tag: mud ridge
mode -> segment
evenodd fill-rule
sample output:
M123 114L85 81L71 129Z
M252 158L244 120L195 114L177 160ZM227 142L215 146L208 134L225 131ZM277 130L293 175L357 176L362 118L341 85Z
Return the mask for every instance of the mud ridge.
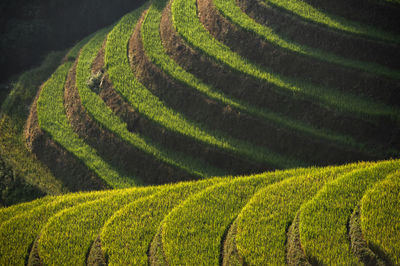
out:
M237 225L234 221L229 228L229 229L223 242L223 248L221 256L222 263L219 264L225 266L234 265L246 265L243 258L240 255L237 248L236 243Z
M361 208L357 207L350 218L349 223L349 237L351 245L350 246L353 253L360 261L366 265L378 265L380 266L389 265L369 248L368 245L363 236L360 224L360 209Z
M87 259L86 265L91 266L104 266L108 265L105 255L101 247L101 240L99 235L93 243L90 249L88 254Z
M26 263L27 266L42 266L44 265L42 259L40 258L39 251L38 242L39 238L40 237L36 238L32 245L31 249L29 253L29 256Z
M289 227L287 232L286 253L286 263L291 266L298 265L309 266L311 265L308 260L301 245L299 228L300 220L300 212L298 212L293 222Z
M166 266L170 264L166 261L166 257L163 250L162 239L162 228L161 226L159 230L157 233L154 237L150 245L148 252L148 264L151 266Z

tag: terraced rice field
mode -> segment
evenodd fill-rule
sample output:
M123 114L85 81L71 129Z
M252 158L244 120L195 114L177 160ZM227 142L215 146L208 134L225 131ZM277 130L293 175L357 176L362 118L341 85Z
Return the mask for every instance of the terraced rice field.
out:
M215 0L154 0L129 13L115 24L88 37L70 51L68 58L42 87L32 108L26 131L27 146L56 173L60 167L53 159L61 155L71 165L80 165L79 173L88 188L120 188L146 184L158 184L216 176L259 173L268 170L318 165L340 164L352 161L388 159L399 156L400 101L399 32L395 29L389 30L343 17L328 12L301 1ZM319 40L312 38L307 42L291 33L297 27L310 35L320 36ZM325 44L337 37L337 44L344 50L332 49ZM286 21L294 22L292 29Z
M329 1L299 0L153 0L130 12L114 24L87 37L70 50L58 68L39 89L24 130L27 148L72 190L103 190L44 197L35 201L0 209L0 265L238 265L363 265L400 265L399 247L400 199L400 109L400 28L395 26L396 12L389 9L400 10L398 1L369 1L368 6L377 10L371 17L376 23L363 19L369 8L359 5L352 16L346 10L346 5L357 6L358 1L339 1L335 7Z
M112 265L199 265L238 264L261 265L269 264L273 265L307 263L322 263L338 265L356 265L367 261L355 251L362 249L368 250L378 261L395 265L399 264L398 249L400 244L398 236L399 178L400 160L392 160L373 163L358 163L332 167L316 167L270 172L251 176L216 178L167 185L73 194L45 198L0 210L0 261L2 265L18 265L40 263L44 265L89 265L105 263ZM353 237L347 227L356 228L362 233ZM359 223L353 223L352 214L357 210ZM296 225L297 230L290 230Z

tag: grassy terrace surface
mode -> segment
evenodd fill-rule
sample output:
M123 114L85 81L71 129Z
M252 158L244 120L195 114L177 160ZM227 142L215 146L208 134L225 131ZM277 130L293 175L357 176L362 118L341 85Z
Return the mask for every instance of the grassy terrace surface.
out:
M145 188L133 188L118 192L114 191L106 197L70 208L58 213L51 218L41 232L38 243L40 257L45 265L86 265L85 263L87 252L90 248L93 242L99 234L102 227L107 220L115 212L120 208L129 203L153 193L156 189L153 187Z
M351 137L340 135L314 128L310 125L305 124L266 110L234 98L228 96L221 92L217 89L201 81L192 74L186 71L167 55L162 43L159 30L162 15L162 11L168 1L164 0L155 0L150 7L143 22L142 27L143 45L146 52L150 59L166 73L174 79L194 88L204 94L208 97L224 104L228 104L237 109L244 112L288 128L299 131L302 133L311 135L316 137L350 145L362 149L363 145L355 142Z
M36 239L37 254L45 265L86 265L89 251L94 240L100 236L102 250L110 265L145 265L149 263L149 246L155 236L161 237L162 249L150 255L163 256L170 265L218 265L223 258L221 246L232 223L236 224L238 230L234 235L239 253L249 265L278 265L285 264L286 229L300 209L300 238L307 257L322 263L340 265L358 264L357 258L351 253L347 235L347 222L356 205L361 203L362 228L364 235L397 265L399 243L398 231L399 219L398 208L399 178L400 160L374 163L363 163L321 168L303 168L265 173L246 177L212 179L159 186L135 188L86 193L78 193L46 198L0 210L0 261L1 265L25 265L33 243ZM309 252L314 249L318 249L316 254Z
M200 125L190 121L180 114L166 106L160 99L155 96L136 79L130 67L127 56L127 45L132 32L132 27L137 19L139 14L135 12L124 17L107 38L107 42L105 58L105 62L107 70L116 90L140 113L160 124L164 127L175 132L194 138L198 141L210 144L232 153L237 154L256 161L268 163L276 166L280 168L284 168L302 165L304 164L296 160L279 155L260 147L253 146L245 142L230 137L220 132L210 130Z
M280 265L285 264L286 258L285 248L286 246L286 231L289 224L293 221L296 214L302 204L313 198L316 193L327 183L355 169L361 168L365 165L359 164L353 164L340 167L326 167L303 175L299 175L267 187L256 194L246 206L239 215L236 221L237 228L236 241L237 248L240 255L245 261L251 265L260 265L267 261L275 265ZM266 218L259 219L260 215Z
M0 226L7 221L23 213L41 205L46 204L54 200L54 197L49 196L47 197L41 198L41 199L29 202L11 206L7 208L0 208Z
M141 199L130 204L115 213L103 228L101 234L101 238L102 248L107 258L110 265L145 265L149 259L148 256L148 250L154 235L156 234L160 223L163 219L172 209L180 204L188 197L195 194L208 187L221 182L225 182L231 179L223 179L215 178L197 182L188 182L179 184L161 189L157 193ZM129 249L121 249L121 246L130 247L136 247Z
M386 254L387 260L394 265L400 265L400 246L398 242L400 238L400 172L397 171L375 186L365 194L361 201L361 226L364 238L365 238L369 246L375 250L379 250L384 254Z
M100 178L104 179L107 183L113 187L127 187L135 184L134 179L130 177L121 177L118 172L109 165L98 155L96 151L79 138L70 125L64 109L63 98L64 100L64 85L68 72L72 65L72 62L66 62L57 69L56 71L44 85L37 103L37 111L40 128L45 131L58 143L68 151L84 162L86 166L95 172ZM76 49L73 51L80 51Z
M339 16L334 15L325 13L320 11L312 6L303 1L297 0L259 0L264 2L265 4L275 6L288 11L297 15L307 20L321 24L334 29L344 31L350 33L391 42L398 44L400 43L400 36L389 32L385 32L374 27L347 20Z
M48 219L58 212L69 207L105 196L108 192L92 192L94 193L75 194L57 197L50 202L44 202L40 206L34 207L21 214L16 212L14 217L3 223L0 227L0 264L5 265L25 265L25 259L29 256L30 248Z
M90 90L87 84L91 74L91 65L101 47L107 31L103 31L95 36L82 50L78 61L76 77L76 84L81 98L82 104L93 119L131 145L153 156L157 159L180 168L193 175L201 177L206 177L225 174L223 170L214 168L198 160L187 155L172 152L160 146L155 144L138 134L129 132L127 128L127 124L114 114L111 109L107 106L97 94ZM127 74L126 71L119 71L119 65L113 66L113 64L122 64L122 61L127 61L127 55L125 46L121 45L120 40L112 38L119 37L122 24L129 20L129 23L125 26L132 30L143 9L143 7L127 15L112 31L107 38L106 59L106 66L111 79L117 90L124 90L125 93L120 93L125 96L128 93L133 92L134 84L130 83L123 87L117 82L120 78L133 76L131 72ZM136 101L147 104L135 95L130 95L132 102ZM114 56L122 53L125 53L122 60L118 57ZM110 57L114 60L113 62Z
M300 221L299 225L301 244L307 257L319 263L330 265L353 265L358 264L358 258L351 252L348 237L347 226L350 215L361 199L364 193L376 183L382 180L388 175L399 169L400 165L400 160L395 161L388 161L382 162L362 170L353 172L343 176L328 184L318 192L315 197L301 208Z
M290 41L279 35L270 27L257 23L241 10L239 6L237 5L235 0L214 0L215 5L221 13L236 25L246 30L254 33L262 38L266 41L270 42L282 48L299 53L300 54L312 57L319 60L333 63L352 68L359 69L373 73L386 76L392 78L400 79L400 72L377 64L352 60L324 51L313 48Z
M244 177L235 179L231 182L219 184L209 188L191 198L170 213L163 221L162 242L166 260L171 265L218 265L220 257L221 241L227 228L247 202L258 190L273 183L277 182L295 175L313 171L313 169L297 169L299 170L280 171L268 174L264 174L251 177Z

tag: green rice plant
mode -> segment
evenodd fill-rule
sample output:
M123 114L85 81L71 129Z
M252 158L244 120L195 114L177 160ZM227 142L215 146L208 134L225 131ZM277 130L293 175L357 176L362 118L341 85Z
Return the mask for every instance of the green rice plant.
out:
M306 20L321 24L330 28L343 31L354 34L368 37L382 40L395 43L400 45L400 35L380 30L372 26L361 24L357 22L348 20L342 17L335 15L326 13L325 11L321 11L315 8L311 5L303 1L299 0L263 0L262 3L279 7L301 17Z
M190 198L172 211L162 222L162 238L163 250L168 264L173 265L218 265L220 256L221 244L224 234L226 230L249 200L258 190L269 185L290 177L303 174L314 171L314 168L283 171L279 171L246 177L237 178L229 182L215 185L206 189Z
M347 174L329 183L322 188L314 198L300 208L300 221L299 228L301 245L304 250L305 254L309 260L328 265L354 265L359 264L357 257L351 251L349 242L347 225L350 217L365 192L369 189L377 182L383 180L386 176L399 169L400 165L400 160L383 161L367 168Z
M185 171L190 174L200 177L208 177L212 176L225 175L226 171L212 167L202 161L184 154L170 151L142 136L136 133L130 132L127 128L127 124L118 117L113 112L100 97L89 88L87 84L91 74L91 65L101 47L106 34L105 30L93 37L83 48L77 64L76 75L76 85L78 89L82 104L91 117L108 130L112 132L126 142L140 150L153 156L158 160L177 167ZM121 44L119 39L112 40L113 36L119 37L120 27L120 22L109 35L107 41L106 58L110 58L110 54L118 54L122 51L126 51L126 48ZM134 84L126 84L127 87L122 88L114 81L126 77L126 71L122 71L118 72L119 64L123 64L123 62L118 61L117 69L110 67L108 72L112 81L116 87L128 91L133 91ZM130 21L126 26L131 30L143 10L143 7L127 15L122 22ZM124 57L121 61L127 61L127 53L124 53ZM142 104L147 104L139 98L135 99ZM132 72L127 74L132 77ZM112 50L108 50L110 46L112 46Z
M51 196L47 196L33 201L15 205L5 208L0 208L0 226L5 222L13 218L31 210L41 205L46 204L54 200L55 198Z
M68 72L72 65L70 61L60 66L43 87L37 103L37 111L40 128L51 136L53 140L59 144L82 161L87 167L95 172L98 176L106 181L111 187L127 187L135 185L133 177L121 177L120 174L104 161L91 146L87 145L73 130L70 124L64 109L64 85Z
M343 112L350 112L365 119L370 119L379 116L388 116L394 119L398 119L399 113L398 109L367 99L362 99L354 95L343 93L330 89L319 87L304 81L282 76L268 71L257 65L253 64L232 51L226 46L216 40L204 27L201 23L197 15L197 11L196 0L174 0L171 7L173 24L178 33L192 46L212 58L235 70L239 71L263 81L274 85L279 92L287 94L293 97L302 97L314 99L323 107L329 106Z
M361 227L363 235L369 246L382 252L386 255L392 265L400 265L400 244L399 246L400 233L400 171L396 172L377 184L365 194L361 201Z
M147 253L152 240L157 231L160 223L167 214L174 208L184 201L188 197L197 193L210 186L231 180L230 178L214 178L196 182L186 182L172 185L161 190L157 193L141 199L128 205L117 212L110 218L102 229L101 236L102 249L108 259L109 265L146 265L149 259Z
M400 72L383 66L372 63L353 60L338 56L334 54L296 43L288 40L274 31L271 27L257 23L241 10L239 6L237 5L235 0L214 0L214 3L217 9L226 17L236 25L246 30L254 33L264 39L265 41L270 42L282 48L304 55L312 57L316 59L344 66L382 75L392 78L400 79ZM283 1L275 1L281 3Z
M93 192L89 193L79 193L62 196L55 198L52 202L44 203L37 207L16 216L3 223L0 227L0 265L25 265L25 261L29 254L30 248L49 218L58 212L66 208L82 203L103 197L112 192Z
M105 55L105 61L107 70L116 90L140 113L144 116L160 124L167 129L193 138L204 143L213 145L219 148L259 162L266 162L277 166L283 168L298 166L304 164L292 158L288 158L265 149L261 147L257 147L241 140L235 139L220 132L214 131L198 124L188 120L182 115L169 108L158 98L154 95L136 79L130 67L127 55L128 53L128 43L132 33L132 27L137 19L136 11L123 18L109 35L107 39L107 43ZM162 4L160 1L156 4ZM154 35L154 32L149 33Z
M98 235L105 222L117 211L126 205L150 194L158 190L162 190L162 187L148 187L144 188L133 188L124 190L116 191L100 199L76 206L70 208L58 213L51 218L41 232L38 242L39 254L45 265L86 265L86 257L91 245Z
M236 246L240 256L250 265L261 265L267 263L270 265L283 265L286 261L286 254L285 250L287 238L287 229L294 219L302 204L313 198L316 193L327 183L339 177L352 171L357 171L369 165L365 163L353 164L338 167L327 167L321 168L303 175L297 175L291 178L269 186L259 191L242 210L235 222L237 226L237 233L235 237L236 242Z
M168 56L163 46L159 30L162 14L162 10L166 4L167 0L155 0L148 10L142 25L142 37L144 49L153 63L157 65L166 73L173 78L199 91L208 97L223 104L227 104L243 112L248 113L257 117L301 132L305 134L353 146L362 149L363 145L357 142L349 136L340 135L320 129L315 128L310 125L297 121L291 119L282 115L263 109L226 95L209 85L204 83L192 74L186 71Z

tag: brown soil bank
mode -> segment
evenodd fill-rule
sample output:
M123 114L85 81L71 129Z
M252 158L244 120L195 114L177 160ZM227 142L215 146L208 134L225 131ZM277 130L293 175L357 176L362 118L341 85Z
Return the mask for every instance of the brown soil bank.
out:
M262 4L260 0L237 0L239 6L252 18L259 23L267 25L271 27L279 34L290 40L306 45L320 49L327 50L342 56L358 60L374 62L386 66L396 69L400 69L400 50L398 46L368 39L338 31L313 23L305 21L295 15L273 6L272 4L266 5Z
M277 46L265 40L253 33L245 30L232 23L220 13L214 5L212 0L202 0L201 3L207 7L207 12L201 12L202 21L205 26L216 39L225 44L238 54L270 69L274 72L293 78L300 78L307 81L327 87L331 87L335 89L380 101L393 105L400 106L400 81L382 77L363 71L349 68L336 64L331 63L297 53Z
M396 127L392 122L383 120L376 124L320 107L309 101L278 94L271 84L253 79L250 77L216 63L206 55L198 51L191 48L178 34L172 25L170 8L169 6L164 10L160 29L163 42L169 56L173 59L186 70L205 82L216 88L228 96L242 100L268 110L272 112L281 114L295 120L302 121L318 128L323 128L355 137L359 141L367 143L371 142L376 147L381 147L384 149L391 147L396 140Z
M97 175L87 168L80 160L53 141L49 134L41 130L38 123L37 110L37 101L42 89L41 87L31 107L31 110L27 122L25 132L25 136L28 149L34 153L35 153L39 160L46 164L56 177L58 177L62 182L70 191L95 190L105 189L109 188L104 181L97 177Z

